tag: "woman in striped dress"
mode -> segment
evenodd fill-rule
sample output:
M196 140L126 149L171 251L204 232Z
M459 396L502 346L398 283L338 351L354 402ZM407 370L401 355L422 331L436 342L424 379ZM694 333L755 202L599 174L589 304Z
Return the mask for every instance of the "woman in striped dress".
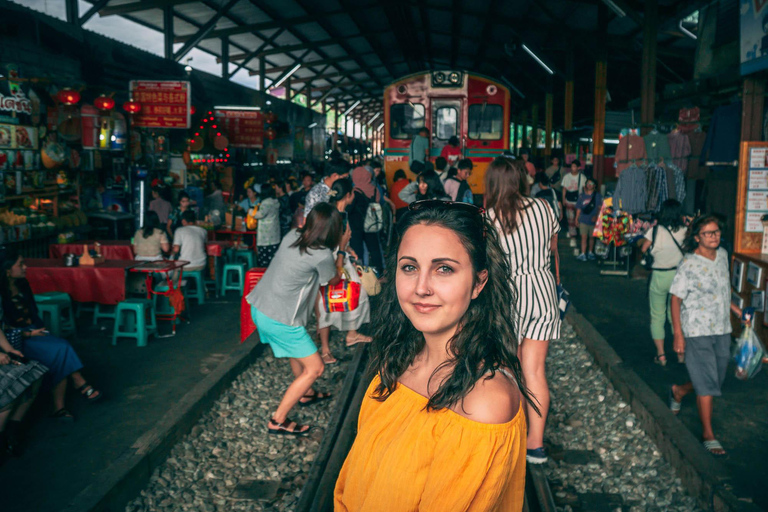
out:
M524 162L499 157L487 168L485 177L486 191L485 199L489 217L498 231L502 247L509 258L512 282L517 294L517 299L514 303L519 346L518 357L521 362L526 384L538 403L541 414L537 414L529 402L527 409L528 425L527 458L530 463L544 463L548 459L542 444L550 398L545 372L545 364L549 341L559 337L561 324L557 302L556 284L550 268L551 254L557 243L557 234L560 228L558 220L550 205L544 200L527 197L528 187Z

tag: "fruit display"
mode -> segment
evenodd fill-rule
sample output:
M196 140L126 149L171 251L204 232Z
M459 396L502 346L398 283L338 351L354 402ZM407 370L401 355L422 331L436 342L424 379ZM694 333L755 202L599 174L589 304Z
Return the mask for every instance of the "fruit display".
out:
M0 209L0 238L7 241L18 241L41 236L49 236L62 231L68 231L87 224L87 216L79 209L54 219L45 214L26 208Z

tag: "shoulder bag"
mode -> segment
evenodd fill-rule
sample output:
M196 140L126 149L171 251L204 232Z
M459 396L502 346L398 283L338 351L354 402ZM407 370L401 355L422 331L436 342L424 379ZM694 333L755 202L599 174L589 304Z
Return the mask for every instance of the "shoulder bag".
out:
M576 190L572 191L566 190L565 198L569 203L573 203L577 202L580 194L581 187L581 183L583 175L580 172L579 176Z
M651 254L655 244L658 227L656 224L653 228L651 244L645 252L641 260L641 265L648 270L653 270L654 258L655 257Z
M352 280L346 270L342 267L340 271L342 278L336 285L325 285L320 287L320 293L322 297L323 305L325 311L330 313L335 312L348 312L356 309L359 305L360 289L361 284Z

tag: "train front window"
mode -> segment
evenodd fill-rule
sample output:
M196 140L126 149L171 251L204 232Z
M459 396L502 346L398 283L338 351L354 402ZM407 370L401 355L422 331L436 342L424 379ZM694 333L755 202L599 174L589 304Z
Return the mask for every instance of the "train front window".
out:
M395 139L410 139L416 135L420 129L425 126L425 107L421 104L409 102L404 104L393 104L390 108L390 136Z
M481 104L470 105L468 111L469 124L468 137L474 140L498 140L502 138L503 132L503 107L500 105L493 105L485 103Z
M458 135L458 115L457 110L453 107L440 107L435 110L435 115L436 137L440 140L448 140L450 137Z

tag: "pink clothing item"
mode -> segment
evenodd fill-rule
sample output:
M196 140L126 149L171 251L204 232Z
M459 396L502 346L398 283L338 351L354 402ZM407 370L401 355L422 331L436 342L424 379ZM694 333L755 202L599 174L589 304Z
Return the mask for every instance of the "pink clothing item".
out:
M374 198L373 197L376 192L376 188L372 182L373 176L371 172L364 167L361 166L356 168L352 172L352 180L356 188L363 192L368 199Z
M149 210L156 212L158 216L161 223L163 224L167 223L169 217L172 211L172 207L171 203L161 198L157 198L152 200L149 204Z
M622 171L631 165L636 161L641 161L647 158L645 142L642 137L634 135L628 135L621 139L616 150L615 158L616 160L616 176L618 177Z
M691 147L689 138L687 134L679 132L673 132L668 135L668 140L672 157L672 163L682 170L684 172L686 172L688 165L688 158L691 153Z

